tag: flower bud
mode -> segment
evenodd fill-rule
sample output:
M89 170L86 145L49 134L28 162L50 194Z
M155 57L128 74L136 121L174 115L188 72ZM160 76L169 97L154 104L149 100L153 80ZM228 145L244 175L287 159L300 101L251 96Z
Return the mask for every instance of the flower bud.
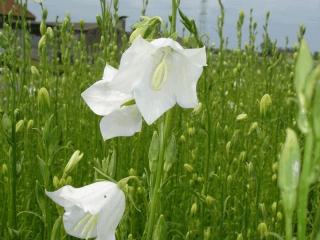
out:
M72 177L70 176L69 175L66 179L66 183L67 185L71 185L73 181Z
M129 171L129 176L136 176L137 174L136 170L132 168L130 168Z
M258 225L258 229L257 229L259 233L261 238L266 237L268 232L268 229L266 223L263 222Z
M23 131L24 126L24 122L26 121L23 120L21 120L17 122L16 125L16 133L18 133L22 131Z
M58 177L56 176L54 176L53 179L53 184L54 188L59 188L59 182L60 182Z
M39 69L38 71L37 67L32 65L31 67L31 71L32 75L36 76L36 77L40 76Z
M230 154L231 142L232 141L228 141L226 145L226 151L228 157Z
M46 23L43 21L41 21L40 26L40 30L41 36L45 35L46 31Z
M188 127L188 134L189 136L193 136L195 133L195 128L194 127L190 127L189 129Z
M32 119L28 121L27 126L27 130L33 129L32 128L34 124L34 121Z
M64 175L66 175L70 173L75 167L83 157L83 153L82 153L78 150L76 150L71 157L68 162L66 166L65 167L64 171Z
M273 174L272 176L272 180L273 182L277 181L277 174Z
M243 114L239 114L236 118L237 121L242 121L247 119L248 117L249 116L245 113L241 113Z
M180 140L182 143L186 142L186 139L184 135L182 135L180 136Z
M250 127L248 133L248 135L251 135L254 131L258 129L258 123L257 122L253 122Z
M265 116L267 113L269 109L272 104L272 100L269 94L266 94L261 98L260 103L260 114L263 116Z
M152 240L160 240L167 239L167 226L163 215L160 215L156 225L153 233L153 237Z
M277 212L277 221L282 221L283 217L282 213L281 212Z
M66 185L66 182L65 178L61 178L58 185L60 186L58 187L62 187Z
M45 87L43 87L38 91L38 95L37 98L39 106L43 106L49 108L50 108L50 98L49 93Z
M277 202L273 202L271 207L273 214L275 214L277 210L277 205L278 207Z
M209 240L211 236L211 228L210 227L206 227L208 228L204 229L204 240Z
M197 214L198 208L197 203L193 203L191 207L191 208L190 212L192 216L195 216Z
M38 49L41 50L45 47L46 43L46 35L43 35L40 39L38 43Z
M197 115L200 114L203 108L203 106L201 102L194 108L193 113L193 114Z
M238 233L236 240L243 240L244 239L242 233L240 233L239 235Z
M4 162L2 165L2 174L5 175L7 174L8 170L8 168L6 164Z
M214 202L214 198L212 196L208 195L207 195L205 200L207 205L210 206L212 206Z
M49 39L53 39L54 35L53 29L50 27L48 27L46 31L46 33Z
M185 163L184 166L185 171L189 172L187 173L192 173L194 169L193 168L190 164Z
M277 172L278 170L278 162L276 162L272 164L272 170L273 172Z

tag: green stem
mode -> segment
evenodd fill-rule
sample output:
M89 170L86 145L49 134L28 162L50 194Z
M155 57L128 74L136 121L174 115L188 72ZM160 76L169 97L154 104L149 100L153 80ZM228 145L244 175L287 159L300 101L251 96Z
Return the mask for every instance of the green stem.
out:
M172 117L173 113L172 110L168 112L167 111L165 118L165 122L161 122L159 134L160 140L160 145L159 158L157 163L156 176L155 183L150 202L150 210L148 219L147 224L147 240L150 240L152 237L154 227L156 218L156 214L157 210L158 209L160 204L161 188L161 182L163 173L164 161L164 156L166 144L168 137L170 130L171 132L172 121Z
M292 240L292 216L291 214L287 216L286 215L285 226L286 236L286 240Z
M303 163L300 182L299 184L298 195L298 208L297 212L298 218L298 240L305 240L306 238L307 213L308 196L310 184L310 178L312 162L313 139L313 134L312 132L307 135L305 146L305 147Z
M172 34L176 32L176 18L178 6L177 0L172 0L172 10L171 23L170 34Z

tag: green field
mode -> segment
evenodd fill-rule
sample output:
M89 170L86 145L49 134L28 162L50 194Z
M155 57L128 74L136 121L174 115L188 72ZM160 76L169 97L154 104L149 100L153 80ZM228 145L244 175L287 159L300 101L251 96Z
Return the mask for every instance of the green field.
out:
M224 14L222 9L217 28L220 40L215 47L207 46L207 64L197 85L198 98L201 104L197 109L186 109L176 106L166 114L172 116L171 129L164 138L162 153L164 165L159 167L158 147L150 145L155 132L161 135L165 116L150 126L143 122L142 131L131 137L118 137L104 142L99 129L100 118L91 111L80 96L83 91L101 78L106 63L118 68L122 54L130 45L128 36L118 28L117 6L111 6L111 11L102 4L102 14L97 20L102 34L100 42L88 48L84 32L77 40L69 17L52 30L45 27L45 15L41 26L42 37L39 43L38 60L31 59L31 39L27 22L23 18L16 22L9 17L4 25L0 38L0 43L4 51L0 56L1 63L0 84L0 146L0 239L42 240L76 239L66 235L62 222L63 209L51 201L45 194L45 190L53 191L66 185L80 187L109 177L118 181L129 176L138 176L138 181L130 180L126 188L126 211L117 229L116 240L165 239L207 240L214 239L294 239L291 234L299 239L320 239L319 185L317 171L320 144L318 140L319 108L319 71L315 73L315 84L309 88L308 82L299 94L299 76L303 84L310 69L308 50L299 50L298 44L303 40L304 28L298 29L297 48L280 50L268 36L268 22L266 22L261 46L256 43L256 24L253 18L240 13L237 31L239 48L228 51L224 34ZM151 33L152 39L162 36L177 39L185 49L203 46L202 38L194 29L191 21L173 6L172 18L167 31ZM290 185L290 156L298 149L295 143L281 155L285 140L287 127L293 129L298 137L302 170L298 188ZM284 190L279 188L279 158L289 156L286 163L289 171L281 176L289 186ZM71 172L63 171L72 154L78 149L84 156ZM184 38L175 33L175 21L182 20L189 31ZM288 210L288 200L282 199L281 192L293 199L298 199L299 204ZM249 43L242 44L242 29L250 27ZM299 104L299 96L305 96L307 103L305 108ZM243 18L250 18L250 26L243 26ZM304 131L303 124L307 124L309 131ZM306 114L301 117L298 113L304 110ZM155 218L150 222L150 214Z

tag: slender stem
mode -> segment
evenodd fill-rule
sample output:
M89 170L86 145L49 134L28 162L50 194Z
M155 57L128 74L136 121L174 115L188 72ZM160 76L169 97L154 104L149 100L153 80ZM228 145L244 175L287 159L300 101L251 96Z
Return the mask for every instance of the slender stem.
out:
M177 0L172 0L172 10L171 23L170 34L172 34L176 32L176 18L178 5Z
M310 177L312 161L313 139L313 134L312 132L307 135L305 146L305 147L303 163L301 175L301 179L299 184L298 195L298 207L297 211L298 219L298 239L301 240L305 240L306 238L307 213L307 203L310 184Z
M156 213L158 208L159 208L161 192L161 182L163 173L164 161L164 156L166 144L168 137L170 130L171 132L172 120L172 114L173 116L172 110L168 112L167 111L165 118L165 122L162 122L160 126L159 136L160 138L160 145L159 158L157 163L156 176L155 183L151 198L150 209L147 225L147 240L151 239L152 237L154 227L156 218Z
M292 240L292 216L291 214L287 216L286 217L285 224L286 240Z

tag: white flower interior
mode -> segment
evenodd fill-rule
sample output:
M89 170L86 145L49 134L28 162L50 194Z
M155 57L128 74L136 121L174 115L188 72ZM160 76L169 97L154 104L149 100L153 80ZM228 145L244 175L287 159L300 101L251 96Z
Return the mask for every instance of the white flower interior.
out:
M171 47L167 46L160 49L161 54L160 61L156 67L152 77L151 84L153 90L158 91L162 88L163 84L166 82L168 75L168 59L171 52L173 51Z

